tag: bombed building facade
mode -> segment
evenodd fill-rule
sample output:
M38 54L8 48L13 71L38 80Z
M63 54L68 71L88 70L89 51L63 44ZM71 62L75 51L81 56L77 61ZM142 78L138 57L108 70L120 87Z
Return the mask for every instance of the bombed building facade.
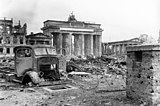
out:
M3 18L5 19L0 20L0 56L13 56L13 48L18 45L25 45L25 36L27 33L27 24L24 24L22 27L19 20L19 23L17 25L13 25L13 19L9 19Z
M13 56L13 48L18 45L40 45L38 44L55 46L58 54L68 55L83 56L92 55L97 56L101 56L102 52L101 48L102 36L102 31L104 31L100 28L101 24L89 23L79 21L78 22L73 14L71 14L68 19L68 21L64 21L48 20L44 22L44 25L42 29L43 33L32 33L28 35L27 34L27 26L25 23L22 27L19 20L19 22L17 25L13 25L13 19L8 19L4 18L3 20L0 20L0 52L2 56Z
M44 21L44 25L42 29L44 34L47 35L52 36L53 47L54 46L55 46L58 53L60 54L67 55L84 56L88 55L101 56L101 48L102 32L103 30L99 27L101 26L100 24L81 22L83 21L77 21L74 15L73 14L69 16L68 21L64 21L48 20Z
M141 40L138 38L132 38L134 39L124 40L122 41L108 42L105 43L104 41L102 44L102 54L105 55L126 55L127 54L126 47L129 46L142 44Z
M26 44L29 45L52 45L52 42L51 41L52 37L48 35L44 35L43 33L34 33L36 34L32 33L26 36Z
M13 25L13 19L8 19L4 18L3 20L0 20L0 53L3 57L4 55L9 56L13 56L13 48L18 45L48 45L53 46L55 47L58 54L79 56L83 56L92 55L97 57L103 55L125 55L126 53L126 47L130 45L137 45L141 44L141 42L139 38L135 38L127 40L122 41L108 42L102 42L102 33L103 31L101 27L101 24L89 23L81 21L77 21L74 15L72 14L68 17L68 21L47 20L43 22L44 26L40 29L44 32L42 33L31 33L27 35L27 24L22 25L21 27L20 20L17 25Z

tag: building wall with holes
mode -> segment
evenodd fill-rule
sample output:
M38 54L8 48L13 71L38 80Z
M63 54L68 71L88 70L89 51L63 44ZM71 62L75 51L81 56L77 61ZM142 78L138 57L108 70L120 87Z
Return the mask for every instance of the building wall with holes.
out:
M159 95L160 89L160 49L160 45L144 45L140 46L128 47L127 54L127 72L126 87L126 91L127 97L132 98L137 100L141 100L147 103L149 105L147 106L152 106L156 104L156 105L160 103L160 93Z

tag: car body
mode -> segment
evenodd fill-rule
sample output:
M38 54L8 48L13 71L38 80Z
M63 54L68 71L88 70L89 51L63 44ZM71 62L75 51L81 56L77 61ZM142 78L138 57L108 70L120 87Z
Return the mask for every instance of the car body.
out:
M27 45L23 46L17 46L14 48L15 58L15 73L17 78L22 81L23 84L25 84L31 81L36 84L40 82L40 79L47 80L59 80L60 78L60 71L65 71L66 69L66 62L64 58L60 55L57 55L55 48L53 46L43 45Z

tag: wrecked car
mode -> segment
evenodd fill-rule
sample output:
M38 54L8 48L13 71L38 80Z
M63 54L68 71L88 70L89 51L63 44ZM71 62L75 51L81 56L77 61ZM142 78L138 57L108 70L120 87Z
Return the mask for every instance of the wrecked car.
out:
M36 45L32 46L26 45L28 46L16 46L14 49L15 57L15 64L14 75L14 79L13 77L10 79L9 80L19 81L23 84L26 84L31 82L34 84L38 84L43 81L51 81L60 80L60 71L64 71L66 67L66 63L62 56L58 55L57 54L55 48L51 46L41 45Z

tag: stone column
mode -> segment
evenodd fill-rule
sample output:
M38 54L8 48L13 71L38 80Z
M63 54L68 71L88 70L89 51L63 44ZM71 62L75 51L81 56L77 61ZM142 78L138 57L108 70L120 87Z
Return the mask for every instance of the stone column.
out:
M110 48L108 44L106 44L105 47L105 54L111 54L112 53Z
M71 36L70 40L71 38L71 49L70 52L71 50L71 55L74 55L74 37L73 33L70 33L70 38Z
M118 46L116 44L115 49L115 53L117 56L117 50Z
M56 47L57 43L57 34L53 33L52 32L53 38L53 45L56 49L57 51L57 45Z
M112 45L112 49L111 50L112 54L114 54L114 45Z
M123 52L123 43L121 46L121 55L125 54Z
M90 54L93 55L93 47L94 49L93 44L93 35L90 35L91 39L90 37L91 45L90 43L91 49L91 50Z
M71 55L71 35L68 33L67 33L63 34L63 36L62 46L65 50L65 53L63 54L67 55Z
M94 51L93 49L94 55L95 56L99 55L98 54L98 49L97 45L98 47L97 40L97 35L93 35L93 43Z
M79 56L83 55L84 57L84 35L82 34L74 34L74 54L75 56Z
M125 44L124 47L124 53L127 54L126 47L129 45Z
M122 45L120 43L119 48L119 55L123 54L122 53Z
M93 53L93 35L86 34L85 36L84 34L84 49L86 57L88 55L94 54Z
M81 55L84 56L85 55L84 52L84 34L82 34L81 37Z
M126 45L122 44L122 54L125 54L125 46Z
M98 50L98 56L101 56L102 54L102 36L100 34L98 38L99 48L98 46L99 50L98 48L99 52Z
M69 33L68 37L70 38L68 38L69 42L69 55L72 55L72 33Z
M63 55L67 55L68 53L68 40L67 39L68 37L66 33L63 33L62 36L63 37L62 42L62 46L63 50L62 48L62 53Z
M58 38L58 43L57 41L58 45L57 44L59 51L60 54L62 54L62 42L63 38L62 33L59 33Z
M114 55L116 55L116 49L117 51L116 45L114 45Z
M54 45L53 40L53 34L50 34L51 40L50 39L49 43L52 47Z
M82 36L78 34L74 34L74 55L76 56L80 56L81 54L81 45L82 47L81 42L80 36Z
M54 45L58 54L62 54L62 34L60 33L53 33L53 47Z
M101 56L101 35L94 35L93 40L94 44L93 42L94 51L94 55L97 56Z

